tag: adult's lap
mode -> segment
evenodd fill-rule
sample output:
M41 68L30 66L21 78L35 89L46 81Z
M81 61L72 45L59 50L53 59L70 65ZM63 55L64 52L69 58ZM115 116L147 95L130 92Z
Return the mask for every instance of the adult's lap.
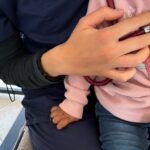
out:
M92 95L89 97L90 101L89 100L89 105L85 107L83 118L81 121L72 124L62 130L57 130L55 126L52 122L50 118L50 111L51 107L60 103L62 98L58 96L60 98L54 97L53 98L49 95L43 95L45 96L40 96L32 98L25 98L23 102L26 112L27 126L28 124L32 144L33 148L33 150L42 150L40 149L47 150L80 150L78 149L85 150L100 150L100 144L98 139L99 137L98 124L96 121L94 110L95 101L95 97Z

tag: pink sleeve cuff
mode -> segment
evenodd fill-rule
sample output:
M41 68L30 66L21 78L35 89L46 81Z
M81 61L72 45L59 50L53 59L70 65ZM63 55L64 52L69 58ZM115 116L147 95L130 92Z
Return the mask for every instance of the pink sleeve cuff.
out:
M75 101L65 99L65 100L59 105L62 110L68 114L76 118L81 119L82 118L84 105L83 105L80 103L78 103Z

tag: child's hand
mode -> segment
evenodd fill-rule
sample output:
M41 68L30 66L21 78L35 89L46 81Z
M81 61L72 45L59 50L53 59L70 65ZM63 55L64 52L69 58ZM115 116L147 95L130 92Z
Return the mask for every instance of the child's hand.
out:
M75 122L79 120L80 119L74 118L76 117L71 116L63 111L59 106L54 106L53 108L52 106L51 112L51 116L53 123L57 125L57 129L62 129L68 125L69 124L73 122Z

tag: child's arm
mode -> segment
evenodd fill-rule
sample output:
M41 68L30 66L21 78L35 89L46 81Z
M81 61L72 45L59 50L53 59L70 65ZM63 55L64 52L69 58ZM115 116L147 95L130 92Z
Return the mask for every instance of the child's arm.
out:
M60 129L64 128L66 126L72 122L76 121L82 118L83 110L84 106L87 104L88 100L87 101L87 96L89 93L88 88L89 90L90 85L83 77L79 76L69 76L65 78L65 87L67 90L65 94L66 99L59 105L59 107L56 106L52 108L51 112L51 116L53 120L54 123L57 124L57 128Z

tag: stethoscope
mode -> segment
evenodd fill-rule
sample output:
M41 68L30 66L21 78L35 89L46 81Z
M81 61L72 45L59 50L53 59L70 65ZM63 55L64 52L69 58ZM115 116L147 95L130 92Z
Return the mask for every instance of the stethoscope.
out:
M127 38L137 36L150 32L150 25L145 26L140 28L138 28L140 29L127 35L119 39L121 41L127 39ZM103 86L111 82L112 80L113 79L106 78L102 80L98 81L90 78L89 76L86 76L84 77L91 85L96 86ZM115 7L114 0L106 0L108 7L115 9ZM116 21L111 22L112 25L118 22Z

